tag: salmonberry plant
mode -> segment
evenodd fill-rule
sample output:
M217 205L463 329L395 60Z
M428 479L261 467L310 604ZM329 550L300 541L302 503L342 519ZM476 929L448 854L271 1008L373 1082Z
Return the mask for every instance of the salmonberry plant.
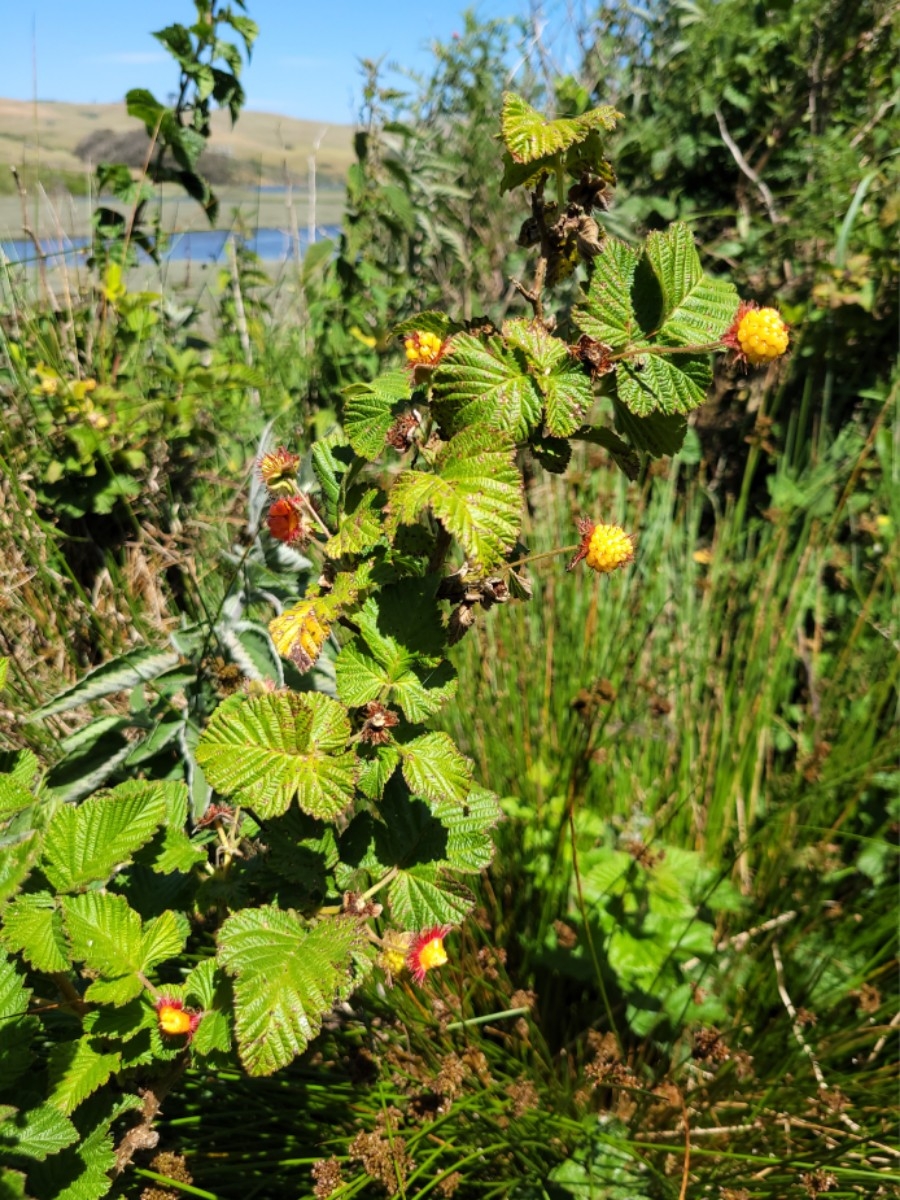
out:
M520 542L525 461L563 473L576 440L599 444L631 476L644 457L676 452L690 412L704 401L717 348L761 363L785 350L781 319L741 307L732 284L704 273L688 227L679 224L634 246L606 236L597 217L610 201L614 177L603 143L619 115L610 107L551 121L511 93L502 107L503 192L524 187L532 209L518 238L535 253L533 277L516 285L529 308L497 328L484 319L461 325L439 311L426 312L396 330L407 364L343 392L340 428L312 445L307 469L289 448L267 452L258 465L267 491L269 537L299 549L316 565L304 594L271 621L271 678L256 678L221 703L192 743L190 781L133 779L69 802L45 782L31 753L9 756L1 778L0 1148L35 1197L100 1197L137 1149L154 1144L153 1120L163 1096L191 1059L211 1070L239 1060L251 1075L274 1073L306 1049L335 1003L347 999L371 976L428 988L428 973L447 961L444 940L473 908L469 882L490 863L500 807L447 733L429 730L428 721L457 696L457 677L448 652L487 608L527 596L528 548ZM619 526L581 515L571 567L607 573L632 560L636 540ZM574 305L550 314L552 288L578 271L588 279ZM154 676L150 659L131 684ZM159 654L160 670L172 670L171 655Z

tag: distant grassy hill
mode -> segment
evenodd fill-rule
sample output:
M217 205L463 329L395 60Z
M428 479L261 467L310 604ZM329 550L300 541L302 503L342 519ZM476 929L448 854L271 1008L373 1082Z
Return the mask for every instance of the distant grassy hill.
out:
M131 154L146 146L142 124L128 115L124 105L84 105L43 101L37 103L0 99L0 193L8 194L15 188L9 166L18 167L29 180L39 176L44 183L63 183L76 192L86 190L91 160L130 161ZM213 115L213 133L203 166L215 184L291 184L304 186L308 177L308 161L316 146L317 179L321 185L342 184L353 157L352 145L353 129L350 125L326 125L263 112L244 111L233 130L227 113L219 111Z

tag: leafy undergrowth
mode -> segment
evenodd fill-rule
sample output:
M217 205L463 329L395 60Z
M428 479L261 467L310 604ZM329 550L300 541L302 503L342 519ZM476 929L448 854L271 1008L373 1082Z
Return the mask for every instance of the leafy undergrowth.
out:
M464 639L455 733L508 798L495 863L481 888L476 918L448 941L452 961L420 990L403 980L335 1013L325 1040L299 1063L272 1081L195 1075L165 1105L160 1147L183 1157L192 1183L165 1183L143 1166L148 1186L203 1196L407 1196L758 1200L900 1195L896 1126L895 836L898 818L896 659L888 634L898 547L879 534L892 519L890 437L871 436L848 435L814 469L794 478L784 468L769 478L774 510L751 522L720 512L680 465L627 496L640 509L640 554L628 578L589 584L549 569L534 573L544 601L493 614ZM531 534L535 549L559 544L587 496L615 513L627 486L589 468L568 492L553 481L535 508L551 515ZM847 481L863 478L865 503L847 503ZM155 1159L161 1177L175 1159Z

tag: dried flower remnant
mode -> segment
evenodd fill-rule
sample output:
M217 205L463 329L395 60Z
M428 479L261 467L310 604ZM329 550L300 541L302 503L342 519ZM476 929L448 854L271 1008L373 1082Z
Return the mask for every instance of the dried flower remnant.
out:
M397 417L386 436L386 442L400 453L405 452L410 449L416 440L418 431L422 425L421 415L414 409Z
M202 1018L202 1014L186 1008L183 1001L177 997L161 995L155 1005L159 1028L162 1033L171 1036L187 1035L189 1041L193 1036Z
M397 714L377 701L370 701L365 707L364 711L365 719L360 734L360 740L373 745L380 745L387 744L391 739L390 729L396 727L399 723L399 718Z
M448 957L443 942L452 927L448 925L430 928L418 934L412 943L407 958L407 966L416 982L420 985L424 982L427 972L447 963Z
M722 344L732 349L737 360L755 366L764 365L783 355L788 350L789 334L787 325L775 308L761 308L754 302L741 302L733 322L722 338Z
M578 521L578 528L582 538L577 552L569 564L567 570L571 570L583 559L589 568L599 573L609 573L630 563L634 560L635 537L618 525L599 523L595 524L585 517Z
M296 495L298 490L296 478L300 463L300 456L281 447L262 456L257 464L260 477L270 492L275 495Z

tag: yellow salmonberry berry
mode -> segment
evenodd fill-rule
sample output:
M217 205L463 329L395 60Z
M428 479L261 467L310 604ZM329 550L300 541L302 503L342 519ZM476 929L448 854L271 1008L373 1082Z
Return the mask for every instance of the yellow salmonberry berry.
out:
M578 526L582 539L577 552L569 565L569 571L583 559L589 568L600 573L609 573L633 561L635 538L618 525L600 523L596 524L587 519L580 519Z
M761 308L753 302L742 302L730 327L722 339L722 343L732 349L739 360L757 366L771 362L785 353L789 343L789 329L775 308Z
M300 463L300 456L289 451L284 446L263 455L258 462L259 475L271 493L278 495L295 495L298 490L296 478Z
M173 1036L188 1034L189 1041L199 1025L202 1014L186 1008L182 1000L176 997L162 996L156 1002L157 1021L162 1033Z
M427 972L447 963L448 958L444 945L444 940L450 931L449 925L431 927L420 933L412 943L407 956L406 964L415 981L420 984L424 982Z
M760 365L783 355L787 349L789 339L787 327L778 312L772 308L764 308L757 310L752 310L745 315L737 330L737 339L748 361L753 365Z
M411 366L421 365L433 365L440 359L443 343L439 336L431 332L423 331L415 331L404 339L405 354L408 362Z

